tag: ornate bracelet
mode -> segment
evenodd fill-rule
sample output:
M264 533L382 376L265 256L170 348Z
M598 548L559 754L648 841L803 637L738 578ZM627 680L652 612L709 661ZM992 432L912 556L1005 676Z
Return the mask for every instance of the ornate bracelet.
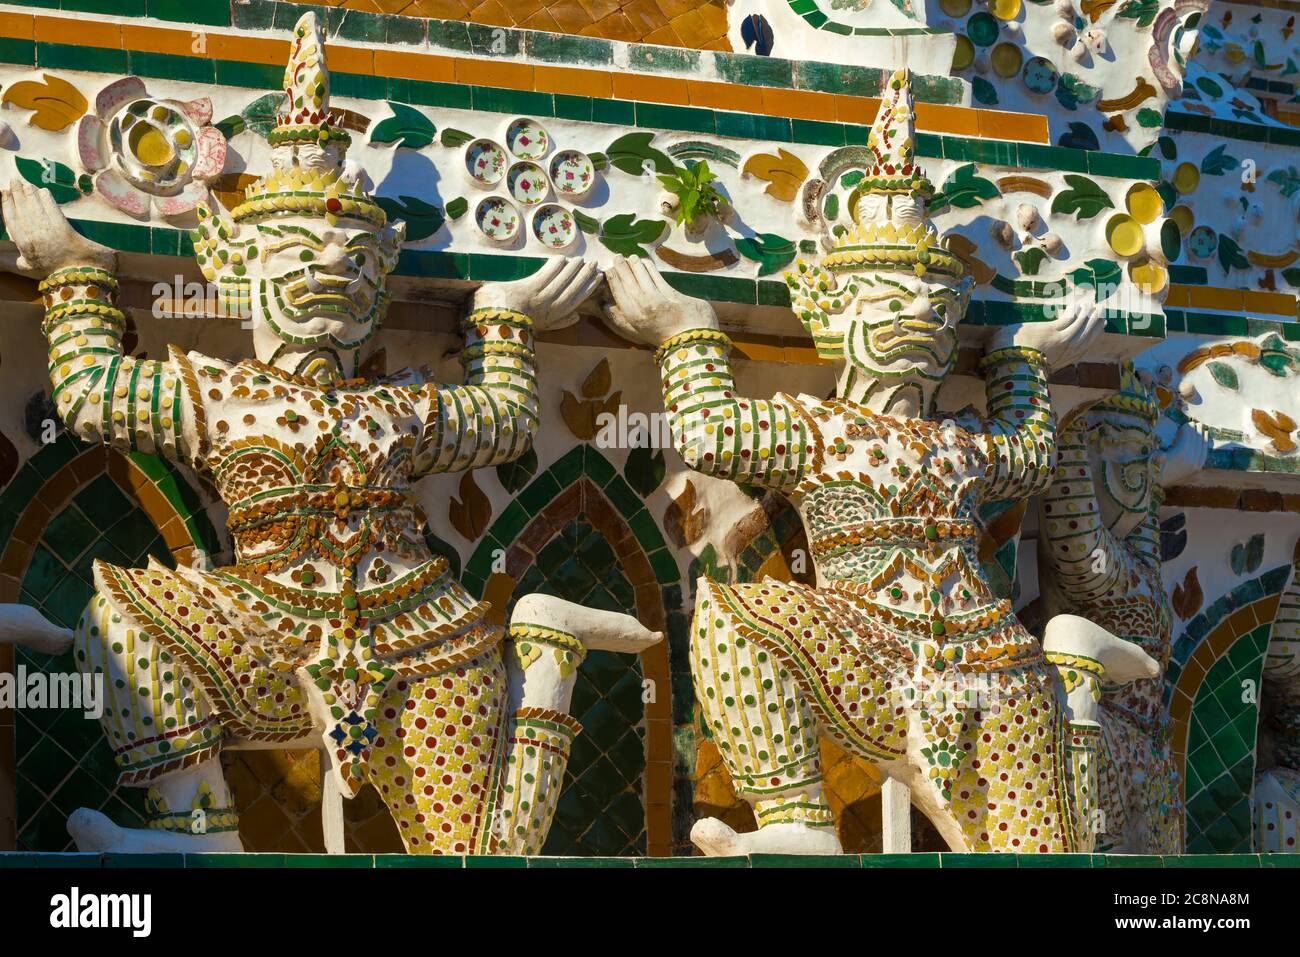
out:
M62 286L78 284L91 284L102 285L114 291L118 290L118 281L112 272L91 266L76 266L56 270L38 284L38 290L43 293Z
M1013 345L1001 348L988 353L980 359L980 366L982 370L995 363L1008 358L1021 359L1032 364L1047 368L1047 359L1044 353L1033 347Z
M694 328L676 334L663 341L657 349L654 356L656 363L661 363L666 355L675 349L697 343L714 344L720 346L726 350L731 350L732 342L728 336L720 330L711 328Z
M525 314L511 309L492 307L484 307L471 311L462 322L462 326L484 326L488 324L503 324L513 327L532 330L534 326L533 320Z

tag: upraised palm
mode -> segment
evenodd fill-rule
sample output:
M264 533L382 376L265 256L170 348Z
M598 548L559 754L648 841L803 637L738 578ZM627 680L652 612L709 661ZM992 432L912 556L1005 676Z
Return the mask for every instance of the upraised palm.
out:
M61 269L76 266L92 266L114 272L116 265L116 252L78 234L72 227L50 192L14 177L8 189L0 189L0 206L3 210L4 223L10 238L17 247L19 256L14 268L20 274L36 278L44 278Z

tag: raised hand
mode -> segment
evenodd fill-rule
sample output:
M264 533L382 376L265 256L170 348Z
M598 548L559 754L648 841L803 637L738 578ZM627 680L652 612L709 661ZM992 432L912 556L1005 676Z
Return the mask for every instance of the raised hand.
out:
M550 257L537 272L527 278L507 283L495 283L482 286L474 295L473 308L494 308L509 309L529 316L538 330L562 328L577 322L577 308L595 292L601 281L601 274L596 264L582 258Z
M3 211L4 224L19 253L15 271L27 276L42 279L61 269L78 266L90 266L116 272L116 256L115 252L75 232L49 191L15 177L7 189L0 189L0 207Z
M716 316L710 303L680 293L671 287L654 266L643 258L619 257L607 271L606 276L613 301L606 307L606 322L615 333L631 341L654 346L687 329L718 328Z
M996 331L989 346L990 351L1011 346L1017 346L1035 349L1046 357L1049 367L1053 370L1074 364L1087 356L1094 342L1105 326L1104 308L1099 302L1073 302L1067 304L1056 319L1048 322L1024 323L1005 326Z

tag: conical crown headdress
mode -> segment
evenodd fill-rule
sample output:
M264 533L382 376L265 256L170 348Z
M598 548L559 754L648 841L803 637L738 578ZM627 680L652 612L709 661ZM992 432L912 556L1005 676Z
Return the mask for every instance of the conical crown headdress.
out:
M330 82L326 59L324 33L315 12L307 12L297 22L284 77L286 104L267 140L272 147L272 172L247 188L245 200L230 213L236 222L259 222L271 217L291 215L318 215L332 222L338 218L359 219L380 229L386 222L386 214L363 189L359 177L348 177L342 168L351 137L342 127L338 116L330 110Z
M846 308L867 278L882 271L906 271L920 277L931 276L960 280L966 275L963 263L942 245L937 230L928 215L927 205L936 190L915 158L914 112L910 72L901 68L890 76L866 142L871 162L848 201L854 224L840 230L819 263L801 260L786 276L795 310L809 330L822 355L832 359L842 347L838 336L831 332L828 316ZM860 222L860 206L869 196L912 197L919 201L922 214L918 222ZM962 296L970 293L968 279L959 286Z
M867 146L874 159L874 164L866 170L857 192L918 195L928 201L934 195L934 187L915 160L914 109L910 71L901 69L894 72L886 85L876 117L867 138Z

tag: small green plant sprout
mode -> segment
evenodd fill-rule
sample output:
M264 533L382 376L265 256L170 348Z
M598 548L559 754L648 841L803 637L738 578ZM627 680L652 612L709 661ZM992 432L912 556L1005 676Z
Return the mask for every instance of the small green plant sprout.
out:
M701 160L682 167L675 167L672 173L659 175L658 179L675 201L665 203L665 212L671 214L677 224L693 229L702 227L707 217L719 217L726 205L726 200L713 184L717 176L710 170L706 161Z

